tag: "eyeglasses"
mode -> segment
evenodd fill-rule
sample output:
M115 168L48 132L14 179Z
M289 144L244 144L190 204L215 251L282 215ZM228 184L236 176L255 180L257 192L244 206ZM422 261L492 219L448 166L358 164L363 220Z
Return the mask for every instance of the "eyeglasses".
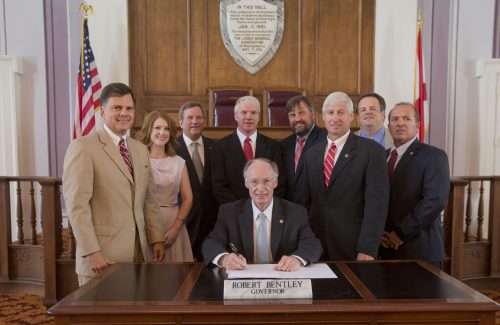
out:
M261 180L257 179L246 179L246 180L251 187L253 188L257 187L260 184L264 186L265 187L272 185L275 179L265 179Z

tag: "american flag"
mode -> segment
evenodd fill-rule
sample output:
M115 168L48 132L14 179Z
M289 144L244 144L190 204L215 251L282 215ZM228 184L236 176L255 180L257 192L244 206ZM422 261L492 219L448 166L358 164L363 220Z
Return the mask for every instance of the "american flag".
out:
M73 139L89 134L95 127L95 118L94 113L100 110L100 95L102 86L99 77L98 72L90 42L87 22L87 18L83 17L83 23L82 44L81 48L79 69L77 77L77 95L78 93L73 132Z

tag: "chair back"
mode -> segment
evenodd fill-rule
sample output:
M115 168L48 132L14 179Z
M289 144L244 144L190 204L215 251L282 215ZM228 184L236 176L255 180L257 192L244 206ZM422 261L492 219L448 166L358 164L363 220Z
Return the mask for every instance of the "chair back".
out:
M236 127L237 124L234 118L234 107L237 100L241 97L253 94L253 89L248 87L236 86L225 86L223 87L214 87L209 89L209 126L222 127Z
M299 88L292 88L279 87L273 88L263 89L263 122L264 126L289 126L289 122L288 115L286 109L286 105L289 99L295 96L302 95L306 96L306 90Z

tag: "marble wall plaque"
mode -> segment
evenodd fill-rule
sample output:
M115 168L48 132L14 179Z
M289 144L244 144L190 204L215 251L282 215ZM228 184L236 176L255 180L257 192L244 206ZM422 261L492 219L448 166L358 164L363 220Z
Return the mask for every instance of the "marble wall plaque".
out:
M274 56L278 49L283 36L284 24L284 0L221 0L220 5L220 26L222 39L225 46L231 56L237 64L251 74L255 74L261 70Z

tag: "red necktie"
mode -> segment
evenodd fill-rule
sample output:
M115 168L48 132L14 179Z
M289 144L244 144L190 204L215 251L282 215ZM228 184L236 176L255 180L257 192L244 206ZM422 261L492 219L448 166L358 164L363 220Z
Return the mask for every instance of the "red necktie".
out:
M133 171L133 167L130 155L128 150L126 146L125 145L125 140L122 138L119 143L119 147L120 153L122 156L126 165L127 165L128 169L133 177L134 175Z
M392 177L394 172L395 166L397 159L398 155L397 150L393 150L388 161L387 168L388 166L388 173L390 180Z
M247 137L244 142L243 150L244 152L245 157L247 161L253 160L254 158L252 147L250 141L251 143L251 139L248 137Z
M334 165L334 161L336 149L336 145L332 141L332 143L329 149L326 157L324 161L324 178L325 188L327 189L329 185L330 177L332 173Z
M300 136L298 138L298 144L297 149L295 153L295 171L297 170L297 166L302 152L303 151L304 143L305 140L304 137Z

